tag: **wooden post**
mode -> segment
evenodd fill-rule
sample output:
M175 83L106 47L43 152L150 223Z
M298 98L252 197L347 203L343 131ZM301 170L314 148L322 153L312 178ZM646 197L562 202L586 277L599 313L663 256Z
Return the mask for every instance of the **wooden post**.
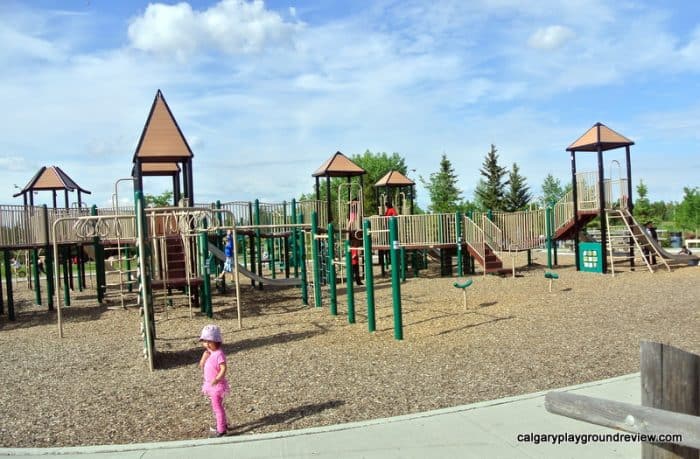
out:
M700 356L674 347L669 345L647 341L642 341L640 347L640 361L642 400L642 405L674 412L696 416L700 415ZM673 444L657 444L643 443L642 448L642 459L662 459L691 458L698 459L700 450Z

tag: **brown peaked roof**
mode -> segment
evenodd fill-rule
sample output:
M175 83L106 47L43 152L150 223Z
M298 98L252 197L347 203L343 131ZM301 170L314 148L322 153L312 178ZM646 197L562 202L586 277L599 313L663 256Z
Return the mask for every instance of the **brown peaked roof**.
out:
M374 185L375 187L384 186L411 186L416 184L399 171L391 171L386 174L378 181Z
M315 177L323 176L338 177L359 176L364 175L366 171L347 158L344 154L338 151L321 165L311 176Z
M601 123L597 123L569 146L565 151L598 151L599 147L601 151L609 150L625 146L629 146L634 144L634 142L611 129Z
M171 162L180 161L194 156L172 113L160 90L157 92L134 155L134 162L137 158L145 162Z
M63 190L74 191L78 190L83 193L91 194L91 192L82 188L69 177L66 173L56 166L47 167L43 166L21 191L12 197L16 197L26 192L38 190Z

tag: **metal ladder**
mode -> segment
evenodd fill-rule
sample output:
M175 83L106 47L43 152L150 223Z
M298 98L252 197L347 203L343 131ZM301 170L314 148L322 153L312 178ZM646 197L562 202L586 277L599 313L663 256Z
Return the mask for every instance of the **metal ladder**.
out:
M652 252L660 262L670 271L670 267L658 251L655 246L651 243L647 234L638 224L632 215L625 209L606 209L607 238L608 238L607 250L610 261L611 270L613 277L615 274L615 263L636 261L641 260L650 272L654 273L654 268L649 262L649 257L645 256L645 249L651 256ZM633 248L632 255L628 252L631 246ZM624 254L622 248L627 251Z

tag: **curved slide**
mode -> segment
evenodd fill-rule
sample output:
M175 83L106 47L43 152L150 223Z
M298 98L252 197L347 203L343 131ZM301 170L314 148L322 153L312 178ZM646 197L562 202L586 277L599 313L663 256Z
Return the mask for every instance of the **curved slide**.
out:
M239 263L237 263L237 268L239 273L251 279L264 285L283 286L297 286L301 285L301 278L293 278L273 279L260 276L249 270ZM215 257L224 262L226 259L224 252L211 243L208 247L209 252Z

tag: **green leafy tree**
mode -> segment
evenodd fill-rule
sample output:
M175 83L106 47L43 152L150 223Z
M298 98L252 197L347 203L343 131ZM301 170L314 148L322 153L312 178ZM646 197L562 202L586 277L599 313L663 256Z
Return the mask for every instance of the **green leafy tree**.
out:
M477 186L475 193L478 202L484 209L497 210L504 210L505 198L505 188L509 182L503 179L507 173L506 169L498 164L498 156L496 147L492 143L490 151L487 153L479 173L485 178Z
M541 188L542 192L542 196L540 199L540 204L544 207L557 202L565 196L565 195L571 188L570 184L563 188L560 180L556 178L550 173L545 178Z
M532 195L529 190L529 187L526 183L526 179L520 174L517 163L513 163L511 170L509 173L508 180L509 187L507 192L504 197L504 211L513 212L526 209L527 206L532 199Z
M457 186L457 176L446 154L442 154L439 171L431 174L427 180L422 177L420 179L423 184L428 191L431 203L428 208L431 213L449 213L456 212L462 202L461 197L461 191Z
M146 207L167 207L172 205L173 191L165 191L159 195L155 195L147 194L144 196Z
M390 154L384 152L376 153L367 150L362 154L350 156L350 158L353 162L362 168L367 172L362 178L363 188L364 211L366 215L377 214L379 204L379 194L373 185L387 173L392 170L398 171L405 175L408 175L405 159L397 152ZM342 177L340 178L332 178L330 186L332 207L333 215L337 215L338 190L341 184L347 184L347 178ZM322 177L319 184L320 200L326 200L326 189L325 178ZM311 192L303 194L299 197L299 200L316 200L316 195L315 190ZM350 178L352 183L360 183L359 177ZM409 199L408 192L405 199Z
M396 152L389 154L384 152L376 153L366 150L362 155L352 155L351 160L364 169L367 173L363 180L363 194L367 214L375 213L381 204L379 195L385 190L375 188L374 184L390 171L397 171L407 176L407 168L405 160L400 154ZM410 191L406 190L406 200L410 199L409 192ZM374 206L373 211L369 212L368 206Z
M633 212L634 216L639 222L643 224L648 221L653 220L652 210L650 202L648 198L648 188L641 179L636 188L637 194L638 196L634 203L634 208Z
M692 188L688 187L684 187L684 198L676 207L674 222L679 229L693 232L697 232L698 228L700 228L700 189L696 187Z

